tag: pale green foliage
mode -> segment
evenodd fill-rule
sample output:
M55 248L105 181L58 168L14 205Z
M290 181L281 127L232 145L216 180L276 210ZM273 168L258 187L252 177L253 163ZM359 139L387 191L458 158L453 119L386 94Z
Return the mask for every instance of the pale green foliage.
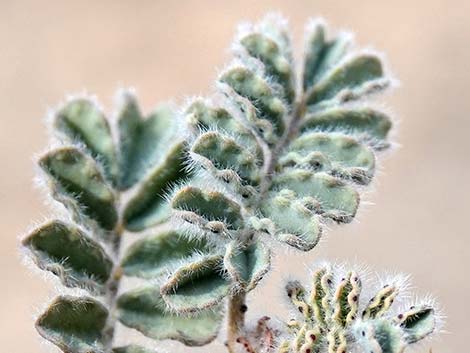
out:
M162 231L155 235L149 236L134 243L128 250L121 263L124 273L129 276L133 276L150 279L155 278L165 273L174 261L180 259L187 258L199 253L207 252L209 248L208 244L203 240L197 241L188 239L181 236L176 231Z
M24 246L32 250L32 256L38 266L42 269L50 271L59 277L64 285L71 287L81 287L101 293L105 291L104 285L110 277L113 263L111 259L97 242L87 236L85 232L73 225L64 223L60 221L53 221L44 225L36 230L23 241Z
M153 286L149 286L131 291L122 295L119 299L118 303L119 311L118 311L121 322L127 326L134 328L138 330L147 336L154 339L175 339L191 346L197 346L206 344L212 341L217 334L220 325L221 313L216 311L201 311L189 317L169 313L164 302L161 297L158 288Z
M108 311L100 302L88 297L80 297L60 296L54 300L46 312L39 317L36 323L36 327L39 333L57 346L65 352L84 353L94 352L99 353L105 353L105 348L103 342L103 333L108 315Z
M87 291L93 297L59 296L36 322L38 333L67 353L149 353L149 348L134 345L113 347L116 321L155 340L173 339L190 346L206 345L217 337L224 314L224 300L231 297L228 317L239 322L229 322L229 336L243 332L244 296L254 290L270 269L273 247L282 245L307 252L317 245L326 226L332 223L347 223L353 221L360 203L360 193L374 178L378 153L389 147L388 135L392 125L389 117L366 102L367 95L384 90L391 83L380 58L371 52L353 50L351 36L342 33L328 40L325 25L313 21L307 28L305 47L300 69L295 67L286 21L278 16L269 15L258 24L242 27L234 46L235 61L218 76L216 93L210 99L194 98L179 115L169 106L160 106L147 117L143 116L133 95L125 92L114 119L109 119L90 98L71 99L53 115L52 124L56 147L43 155L38 161L52 197L64 206L69 215L66 220L54 219L40 226L22 241L38 267L56 276L65 287ZM350 273L340 282L328 283L329 268L315 273L313 287L307 299L305 289L297 283L289 284L290 297L303 317L290 324L294 336L275 347L281 351L313 353L326 351L340 353L353 343L373 353L398 353L407 345L421 340L435 330L434 309L428 306L416 306L391 319L387 311L396 293L390 286L382 289L361 314L357 304L361 289L358 279ZM267 326L268 317L263 317L252 334L238 338L248 352L272 350L282 333ZM136 277L148 283L120 294L122 276ZM146 231L128 249L120 249L124 235ZM233 351L234 337L229 337L228 348Z
M369 184L375 172L377 151L390 146L386 139L392 123L386 115L362 102L367 94L383 89L390 84L379 57L368 52L350 50L351 38L342 34L331 40L325 39L325 25L313 23L308 29L302 73L299 77L292 58L291 45L285 20L277 16L268 16L258 24L242 28L234 46L236 59L219 77L214 99L196 99L188 105L185 115L192 132L189 149L195 177L172 194L171 203L175 223L189 240L203 240L215 246L211 254L225 258L216 268L229 282L233 292L253 290L269 269L271 244L276 240L303 251L309 251L317 244L326 223L348 223L356 216L362 186ZM192 270L201 266L212 267L212 256L205 256L182 265L170 279L171 285L163 284L164 298L172 309L183 313L219 303L222 293L228 295L220 275L211 276L214 282L211 287L204 276L204 286L199 286L200 273ZM178 303L174 301L184 289L184 300ZM192 287L180 286L188 281L188 276L192 276ZM171 296L166 288L171 288L174 292ZM223 284L224 290L215 290Z
M151 313L146 311L150 304L137 296L144 293L137 291L122 294L117 309L114 304L122 275L152 277L164 274L171 262L208 249L204 241L191 241L174 231L158 230L139 240L126 251L122 260L118 259L121 240L125 231L141 231L165 221L169 218L169 208L165 198L171 187L191 175L184 165L184 132L174 111L169 106L161 106L146 119L142 117L134 97L126 92L114 120L108 119L93 101L87 98L72 99L55 113L52 122L55 136L60 140L61 146L46 153L39 160L39 165L45 173L47 184L54 198L66 207L74 221L53 220L41 225L22 241L37 266L57 276L66 287L83 289L98 298L65 296L57 298L35 324L39 333L67 353L111 352L116 314L123 323L157 339L171 338L190 345L206 343L214 338L219 327L220 315L212 312L203 312L191 317L177 317L167 312L162 304ZM134 323L140 311L153 316L145 321L152 329ZM114 349L114 352L138 353L145 352L144 348L130 346ZM188 332L183 327L192 328L196 324L202 329ZM131 307L120 307L129 304L130 296L136 300ZM121 197L130 187L129 196ZM151 289L158 294L158 288Z
M401 353L410 345L421 340L434 332L438 321L438 316L432 303L408 304L403 311L393 310L392 304L399 300L406 283L400 276L387 281L370 297L362 297L368 294L363 294L361 275L353 270L346 270L339 266L324 265L312 273L310 290L306 290L298 281L289 282L286 286L287 295L295 310L297 318L290 320L287 325L291 337L280 344L279 351L285 353L328 353L340 353L354 351L377 353ZM377 279L374 283L381 283Z

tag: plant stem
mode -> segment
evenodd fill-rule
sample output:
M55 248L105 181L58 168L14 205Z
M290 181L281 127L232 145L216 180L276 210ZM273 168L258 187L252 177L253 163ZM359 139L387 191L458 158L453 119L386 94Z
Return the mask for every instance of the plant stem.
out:
M289 124L284 134L276 145L272 150L263 142L264 164L263 168L264 172L264 176L263 181L260 187L260 197L258 203L262 200L268 191L271 183L271 177L279 154L297 133L299 122L306 113L308 92L302 95L300 100L296 102L295 107L289 120ZM242 291L230 297L228 303L228 328L226 345L229 353L234 353L237 340L240 335L240 331L244 329L245 319L245 313L247 308L245 303L246 293Z
M112 245L111 250L113 258L117 260L114 266L111 277L108 282L106 288L105 298L109 313L108 319L103 333L105 350L107 353L112 351L112 345L114 340L116 320L115 313L117 301L117 296L122 275L122 270L118 261L123 231L123 227L122 224L118 224L112 235Z
M231 353L235 352L235 347L238 339L240 335L240 331L243 330L245 323L245 318L246 306L245 302L246 294L243 290L233 295L229 298L228 305L228 322L227 343L226 343L228 351Z

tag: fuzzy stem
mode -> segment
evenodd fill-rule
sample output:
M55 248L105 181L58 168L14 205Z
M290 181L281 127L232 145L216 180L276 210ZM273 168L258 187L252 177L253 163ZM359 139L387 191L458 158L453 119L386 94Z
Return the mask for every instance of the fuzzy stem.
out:
M279 142L271 151L266 145L263 151L265 157L264 172L264 176L261 188L259 202L263 199L269 189L271 182L271 176L277 161L277 157L280 152L292 138L297 133L299 121L302 119L306 112L306 100L307 94L303 94L301 98L296 104L290 120L289 125ZM229 298L228 305L228 328L226 345L229 353L234 353L237 340L240 336L240 331L244 329L246 306L245 302L246 296L246 292L239 292Z
M116 318L115 314L117 302L117 296L122 275L122 270L119 264L119 261L116 260L116 264L114 266L111 277L106 286L105 300L109 311L109 314L107 322L103 332L105 351L108 352L112 352L112 346L115 334ZM124 227L119 223L112 235L112 242L111 250L113 258L118 260Z
M227 343L226 343L228 351L231 353L235 352L235 348L237 344L237 340L240 335L240 331L244 330L245 321L246 303L245 305L246 292L242 291L233 295L229 298L228 307L228 322Z

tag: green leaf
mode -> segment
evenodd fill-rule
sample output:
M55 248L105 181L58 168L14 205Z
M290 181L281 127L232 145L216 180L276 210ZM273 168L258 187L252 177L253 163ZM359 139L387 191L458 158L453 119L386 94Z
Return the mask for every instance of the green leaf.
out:
M174 185L179 183L190 175L185 169L184 159L185 149L184 143L180 142L171 146L169 150L165 152L165 156L163 160L149 175L141 184L135 194L126 205L124 212L123 219L125 227L131 231L140 231L166 221L170 214L170 208L167 201L166 196Z
M283 54L291 63L293 63L291 42L290 33L287 23L286 19L280 15L275 13L271 13L267 15L257 24L256 29L261 33L265 34L269 38L275 41L279 47Z
M352 37L346 33L340 33L337 37L330 41L325 41L325 29L324 25L320 23L316 23L308 35L307 41L306 52L304 67L303 85L305 91L307 90L318 82L336 65L343 59L352 43Z
M359 204L359 195L353 188L342 181L336 178L322 172L316 173L309 170L297 169L292 169L275 176L273 180L273 189L287 189L295 192L295 198L311 197L316 200L316 204L313 200L308 199L308 209L314 209L324 217L330 218L338 222L350 222L355 215Z
M152 350L136 345L129 345L127 346L113 348L113 353L158 353L154 350Z
M218 127L223 130L241 134L244 128L226 109L219 107L211 107L202 99L196 99L188 108L186 111L187 122L194 130L194 132L204 131L214 127Z
M325 45L325 27L321 22L317 22L312 24L306 36L305 58L303 72L303 87L304 91L314 84L316 74L318 73L318 67L321 62L324 53Z
M191 151L209 161L214 168L221 170L230 169L235 171L243 179L255 184L259 179L259 170L257 163L256 156L242 146L234 139L217 132L211 131L203 134L199 136L192 146Z
M345 57L349 49L352 45L352 36L348 33L339 33L337 37L330 41L326 43L323 48L321 59L318 64L314 81L318 82Z
M112 230L116 224L118 217L115 205L115 197L111 188L107 185L94 160L88 157L76 148L70 147L58 149L48 153L40 159L39 163L41 167L52 179L51 187L53 188L55 198L74 211L76 218L83 214L97 222L100 226L106 230ZM78 221L84 221L79 218Z
M330 109L317 113L309 115L304 119L301 125L301 130L306 131L311 130L327 132L340 132L353 135L364 135L367 137L378 140L384 140L387 136L392 126L390 118L383 113L369 108L346 108L340 107Z
M295 97L295 93L292 70L290 61L282 54L284 54L277 43L268 37L260 33L252 33L240 39L240 42L250 55L260 60L264 65L266 70L266 74L271 77L274 81L282 86L284 91L284 96L289 103L292 103Z
M206 242L200 238L200 240L188 239L177 232L171 231L163 231L135 242L127 251L122 262L122 266L125 274L129 276L135 276L145 278L153 278L165 273L171 264L198 253L207 252L209 248Z
M82 297L61 296L56 298L44 314L40 316L36 323L36 328L41 336L53 343L66 353L105 353L103 342L103 330L105 326L108 315L107 309L100 303L92 298Z
M286 110L282 102L274 93L265 80L251 71L243 67L237 67L225 72L221 77L219 81L228 85L239 95L249 100L257 110L259 113L259 118L268 120L272 124L274 132L278 136L282 135L285 128L284 115Z
M207 221L219 221L224 223L228 229L238 229L243 227L243 219L241 213L241 209L239 205L225 196L221 192L215 191L207 191L195 187L187 186L179 190L172 200L172 207L177 210L193 212Z
M201 131L213 130L217 129L234 136L255 155L257 159L262 159L262 151L252 131L250 130L234 117L226 109L219 107L214 107L210 106L204 101L200 99L196 99L189 107L186 111L186 116L188 124L191 126L195 133L199 133Z
M125 189L134 184L134 178L143 172L141 171L136 171L132 168L132 165L135 161L135 151L140 142L135 140L139 136L142 131L143 119L136 99L130 92L125 92L122 97L124 101L118 115L119 147L119 151L120 181L119 186L121 189Z
M284 242L289 245L303 251L308 251L314 248L317 244L321 236L322 230L317 212L319 209L319 205L318 201L311 197L307 197L297 198L295 194L290 190L284 190L277 192L271 192L269 196L261 205L261 212L267 218L261 220L258 224L255 220L255 228L265 231L271 235L276 237L279 241Z
M234 192L244 195L254 194L246 191L246 183L255 184L259 183L259 168L264 158L262 150L253 132L234 117L224 108L213 108L201 99L196 99L186 111L186 118L194 133L201 133L201 131L218 131L216 135L211 135L211 133L203 134L193 144L191 156L193 160L203 168L211 171L218 179L229 183ZM213 149L217 146L228 147L224 152ZM235 150L242 152L242 158L235 154ZM229 164L225 159L229 158Z
M208 255L190 263L183 265L172 274L162 286L160 290L163 298L167 304L172 310L182 313L195 312L216 306L220 304L221 300L229 294L230 284L223 275L223 257L218 255Z
M148 337L159 340L167 339L171 339L179 341L189 346L201 346L209 343L216 338L220 325L222 317L220 311L214 311L210 310L200 311L190 316L183 316L179 314L172 313L168 311L165 303L161 297L158 288L150 287L145 287L125 293L118 298L118 316L120 321L127 326L136 329Z
M376 295L371 299L362 314L363 319L372 319L379 318L385 315L389 310L395 299L399 293L399 288L395 285L386 285L380 289Z
M381 62L378 57L371 55L362 55L353 58L330 71L312 90L309 95L307 102L309 104L315 104L325 100L332 99L339 93L343 91L351 92L355 90L361 91L364 88L363 85L371 82L383 78L383 71Z
M241 250L236 242L232 242L227 248L226 254L224 258L224 266L233 281L245 291L252 291L262 279L265 274L269 271L271 263L271 257L270 252L261 242L255 242Z
M58 130L64 133L73 141L84 145L91 153L95 157L103 164L107 177L114 182L118 173L118 168L116 155L110 127L106 118L94 103L86 99L77 99L70 102L58 112L53 126Z
M58 276L63 284L68 287L79 287L91 290L94 292L103 293L105 283L109 279L112 269L113 263L109 257L98 243L91 239L77 227L58 221L52 221L41 226L23 240L23 245L31 251L33 259L38 266L42 269L53 273Z
M292 166L303 167L313 170L317 172L322 171L332 175L351 180L361 184L365 184L369 183L373 176L375 167L375 156L372 150L352 137L346 135L335 133L320 133L314 132L304 134L299 137L290 144L286 154L280 157L280 165L288 167Z
M405 348L405 346L402 340L402 334L400 328L386 320L373 320L369 321L360 321L355 327L355 338L362 352L381 353L402 353Z
M144 177L154 166L159 164L173 148L167 148L180 142L181 138L177 136L178 133L176 115L169 106L163 105L158 108L145 120L142 116L135 98L127 93L123 107L119 115L118 123L120 138L120 160L121 176L120 187L125 190L144 178Z
M398 323L405 333L405 340L409 343L415 343L423 339L432 333L433 333L436 328L436 321L434 309L426 305L412 306L408 311L398 315L397 319Z

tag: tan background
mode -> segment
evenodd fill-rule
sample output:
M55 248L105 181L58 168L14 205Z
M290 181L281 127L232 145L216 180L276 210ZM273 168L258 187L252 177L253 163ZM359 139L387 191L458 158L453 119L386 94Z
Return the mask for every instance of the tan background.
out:
M53 293L53 289L21 265L17 249L17 237L35 221L41 221L48 211L31 182L33 175L32 155L43 149L48 142L42 119L47 109L55 105L67 94L87 90L98 95L106 107L110 108L114 91L119 86L135 86L146 112L156 103L174 98L179 104L188 96L208 93L218 70L229 60L228 48L236 23L244 19L254 20L269 10L281 10L291 21L297 45L301 42L303 24L309 16L323 15L336 28L348 28L356 31L359 44L369 44L386 52L393 71L402 80L402 87L385 100L400 119L398 140L402 147L385 161L373 194L366 197L376 205L363 208L356 223L330 231L327 241L307 256L278 256L276 272L260 291L258 299L250 303L250 313L260 314L278 312L280 292L276 285L286 272L305 274L305 265L317 259L357 260L381 271L387 269L412 273L419 294L431 292L439 299L448 317L446 328L449 332L433 342L424 344L418 351L427 352L432 345L434 353L463 352L468 350L469 306L470 280L468 269L470 264L468 227L470 190L469 136L470 120L470 6L469 0L339 1L329 0L289 1L37 1L0 0L0 218L2 241L0 248L0 351L24 353L53 351L42 346L32 326L32 316ZM223 352L220 342L199 352ZM176 352L189 351L176 344L170 350Z

